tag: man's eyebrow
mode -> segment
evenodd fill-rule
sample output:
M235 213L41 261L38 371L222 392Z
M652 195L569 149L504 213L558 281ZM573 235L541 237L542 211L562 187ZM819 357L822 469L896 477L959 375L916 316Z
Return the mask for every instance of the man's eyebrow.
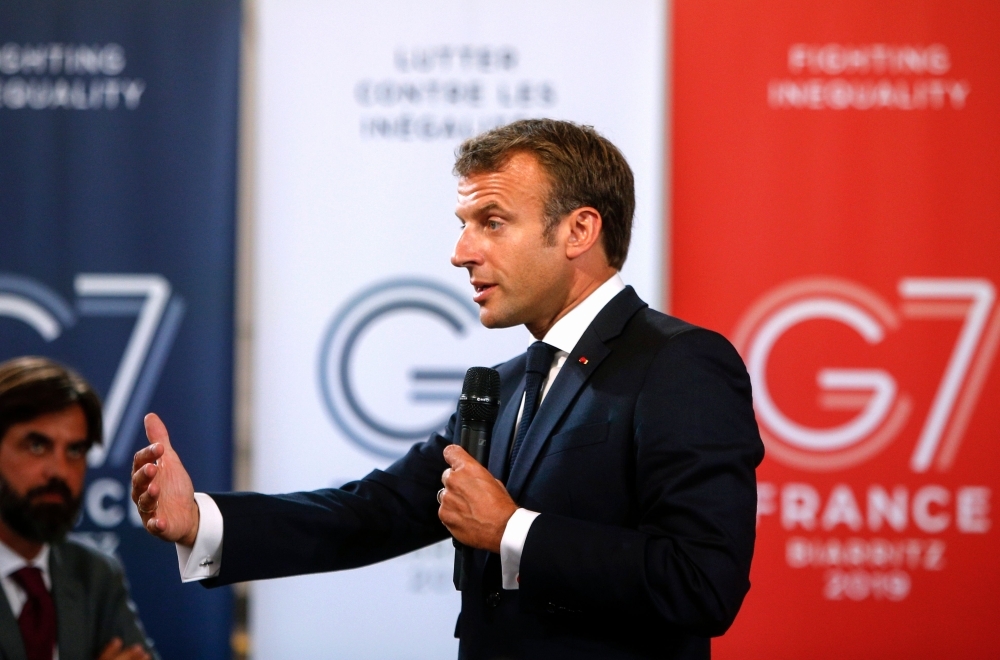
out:
M497 201L491 201L486 203L482 206L473 208L470 215L477 216L482 216L497 211L503 212L504 208ZM461 219L457 212L456 215Z
M50 444L54 444L54 441L48 436L37 431L30 431L24 438L25 441L38 441ZM77 445L87 445L91 444L91 440L87 438L83 438L67 443L74 446Z

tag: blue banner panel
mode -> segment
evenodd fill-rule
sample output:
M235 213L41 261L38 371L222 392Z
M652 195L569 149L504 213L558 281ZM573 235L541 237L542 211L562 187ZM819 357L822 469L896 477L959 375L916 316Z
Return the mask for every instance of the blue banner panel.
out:
M91 452L87 487L77 537L123 559L141 617L164 658L229 658L231 592L180 584L174 548L145 534L129 500L131 456L145 442L141 415L152 409L164 419L196 485L207 491L230 489L235 198L240 7L238 0L174 2L163 0L0 2L0 360L23 354L46 354L79 370L103 396L106 429L104 446Z

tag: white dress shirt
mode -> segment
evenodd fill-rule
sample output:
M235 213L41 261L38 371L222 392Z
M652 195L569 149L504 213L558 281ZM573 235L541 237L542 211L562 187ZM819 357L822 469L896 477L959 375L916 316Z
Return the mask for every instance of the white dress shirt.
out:
M539 408L570 353L601 310L626 286L620 276L616 273L552 326L541 340L557 349L549 373L542 386ZM217 505L211 497L202 493L195 493L195 499L200 511L200 523L194 546L190 549L176 543L180 574L183 582L197 581L217 575L220 570L223 534L223 518ZM539 513L520 508L509 519L501 540L501 565L503 589L518 589L519 566L524 544L531 525ZM524 403L523 396L515 427L519 425Z
M0 581L15 620L19 618L22 610L28 599L27 593L12 577L13 573L25 567L31 566L39 569L45 586L51 593L52 585L48 560L51 547L47 544L43 544L42 549L32 560L27 560L4 543L0 541ZM58 660L58 645L53 650L53 659Z

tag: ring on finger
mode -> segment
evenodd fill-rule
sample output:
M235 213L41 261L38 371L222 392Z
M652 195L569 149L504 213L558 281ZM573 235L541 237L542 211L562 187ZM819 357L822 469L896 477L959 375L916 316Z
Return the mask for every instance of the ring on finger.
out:
M153 507L149 509L144 508L140 505L137 506L138 511L143 514L151 514L155 512L157 508L157 504L155 502Z
M437 492L436 499L439 505L442 504L442 499L446 489L442 488Z

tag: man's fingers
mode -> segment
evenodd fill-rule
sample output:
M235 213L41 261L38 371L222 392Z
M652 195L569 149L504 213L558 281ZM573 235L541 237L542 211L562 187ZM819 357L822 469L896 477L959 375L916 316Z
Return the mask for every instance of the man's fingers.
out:
M147 437L151 444L157 443L162 444L167 450L171 446L167 430L161 419L154 413L148 413L144 419L144 424Z
M150 534L159 537L166 531L166 521L152 516L146 523L145 527Z
M458 468L465 464L466 460L471 460L471 457L461 446L452 444L445 447L443 451L443 456L448 464L453 468Z
M150 656L140 644L135 644L125 649L115 660L149 660Z
M135 503L141 495L146 492L157 472L157 465L148 463L133 472L132 477L132 499Z
M122 647L122 639L115 637L103 648L99 657L98 660L114 660Z
M156 517L158 502L157 496L148 491L137 498L136 505L141 516L149 516Z
M445 447L443 451L443 456L451 468L467 470L473 473L480 472L486 472L486 468L480 464L465 450L459 445L452 444Z
M162 455L164 450L162 444L153 444L137 452L134 457L132 472L132 489L131 498L133 502L137 502L139 497L145 492L158 471L158 467L155 463Z
M163 444L156 443L145 447L134 454L132 470L134 472L144 465L154 463L164 454Z
M167 430L161 419L154 413L148 413L144 419L145 432L150 445L140 450L135 454L133 462L133 473L146 464L156 462L170 447L170 442Z

